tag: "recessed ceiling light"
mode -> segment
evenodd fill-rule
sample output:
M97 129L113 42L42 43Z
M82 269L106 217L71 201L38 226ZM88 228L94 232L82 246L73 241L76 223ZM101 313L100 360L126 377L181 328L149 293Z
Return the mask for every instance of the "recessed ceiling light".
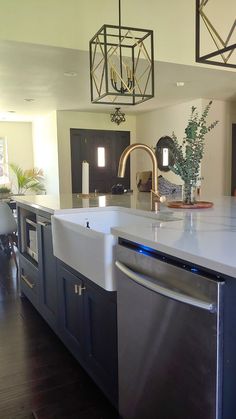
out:
M176 87L182 87L186 84L182 81L177 81L176 83Z
M75 72L70 71L72 72L64 72L64 76L69 77L76 77L77 75L77 73Z
M24 101L28 102L32 102L36 100L33 98L25 98Z

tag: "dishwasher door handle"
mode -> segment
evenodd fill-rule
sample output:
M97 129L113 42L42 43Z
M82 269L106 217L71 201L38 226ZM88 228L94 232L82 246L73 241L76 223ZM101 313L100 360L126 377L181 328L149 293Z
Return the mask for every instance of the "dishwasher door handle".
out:
M121 271L128 277L135 282L159 294L172 299L176 301L200 308L208 311L214 313L216 312L216 306L213 302L208 302L198 299L164 287L160 285L154 283L152 278L142 274L136 272L132 270L122 263L116 260L115 264L117 268Z

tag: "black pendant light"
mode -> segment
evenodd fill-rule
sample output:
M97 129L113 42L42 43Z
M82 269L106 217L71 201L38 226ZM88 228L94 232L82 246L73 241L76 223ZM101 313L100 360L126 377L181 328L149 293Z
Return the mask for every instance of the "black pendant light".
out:
M154 64L153 41L153 31L151 30L128 27L121 25L121 0L118 0L119 8L119 26L104 24L90 41L89 47L90 53L90 71L91 99L92 103L127 105L136 105L154 97Z
M126 121L125 116L126 115L122 112L121 112L119 107L117 107L114 112L110 114L111 122L113 122L117 124L117 125L121 125L119 124Z
M220 33L217 28L221 25L222 17L226 15L224 11L230 10L230 5L229 0L225 0L219 3L222 9L222 13L219 16L219 22L215 21L215 17L213 17L214 11L214 2L209 0L196 0L196 62L227 67L236 68L236 21L235 16L231 13L229 13L230 16L228 24L228 28L226 22L224 22L224 31L226 27L226 32Z

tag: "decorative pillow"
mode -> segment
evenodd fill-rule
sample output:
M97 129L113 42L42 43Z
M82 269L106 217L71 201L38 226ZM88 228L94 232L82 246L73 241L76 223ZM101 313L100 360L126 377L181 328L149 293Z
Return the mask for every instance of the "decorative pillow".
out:
M173 195L180 196L182 193L182 187L181 185L177 185L171 182L166 179L161 175L159 176L158 177L158 190L161 196L162 195L166 195L164 196ZM137 172L136 177L136 182L138 190L138 191L143 192L150 192L152 187L152 171L145 171L141 172Z
M136 181L137 187L140 192L150 192L150 191L152 187L152 171L145 171L141 172L137 172L136 177Z

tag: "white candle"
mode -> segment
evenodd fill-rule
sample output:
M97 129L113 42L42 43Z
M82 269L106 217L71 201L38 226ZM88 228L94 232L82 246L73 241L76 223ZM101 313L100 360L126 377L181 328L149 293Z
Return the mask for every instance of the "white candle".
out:
M88 195L89 193L89 163L87 161L83 161L82 164L82 194L84 195Z
M89 208L89 198L82 198L82 207L85 208Z

